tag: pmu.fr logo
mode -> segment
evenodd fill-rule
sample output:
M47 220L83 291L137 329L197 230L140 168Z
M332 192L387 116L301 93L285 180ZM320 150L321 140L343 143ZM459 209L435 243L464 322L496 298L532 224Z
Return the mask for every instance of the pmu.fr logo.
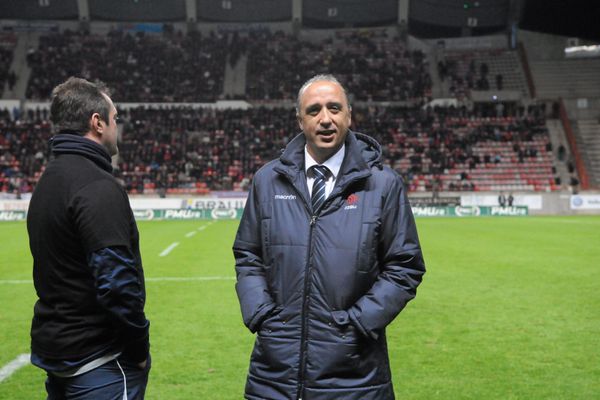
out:
M344 210L356 209L359 198L356 194L351 194L347 197L346 201L347 205L344 208Z

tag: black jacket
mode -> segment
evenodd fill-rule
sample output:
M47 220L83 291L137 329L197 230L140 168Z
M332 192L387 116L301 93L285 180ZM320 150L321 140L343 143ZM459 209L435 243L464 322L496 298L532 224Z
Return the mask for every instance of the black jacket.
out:
M61 360L78 361L126 350L130 360L139 362L147 358L149 324L144 315L145 292L143 272L139 250L139 235L126 194L109 172L111 159L102 147L86 139L72 135L63 135L66 150L49 163L33 194L28 211L28 230L34 263L33 276L38 299L35 305L31 331L33 353L52 365Z
M290 142L282 156L264 166L255 176L233 248L236 261L237 283L236 288L244 321L250 330L258 332L251 359L246 391L247 399L330 399L361 400L394 398L386 344L385 328L415 295L425 269L412 212L400 177L390 169L382 166L380 146L369 136L350 132L345 142L346 153L332 193L318 213L312 213L304 169L304 135L299 135Z

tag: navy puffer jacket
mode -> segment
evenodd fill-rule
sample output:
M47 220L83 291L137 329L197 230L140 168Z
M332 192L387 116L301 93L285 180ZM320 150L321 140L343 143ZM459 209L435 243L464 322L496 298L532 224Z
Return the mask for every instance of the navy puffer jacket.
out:
M413 216L401 179L394 171L381 165L381 151L378 142L365 135L349 131L345 142L346 153L332 193L320 210L313 214L304 171L304 135L300 134L291 141L280 158L267 164L256 173L233 248L236 261L237 290L244 322L257 336L251 359L245 394L247 399L364 400L374 399L388 400L394 398L384 329L415 295L425 269Z

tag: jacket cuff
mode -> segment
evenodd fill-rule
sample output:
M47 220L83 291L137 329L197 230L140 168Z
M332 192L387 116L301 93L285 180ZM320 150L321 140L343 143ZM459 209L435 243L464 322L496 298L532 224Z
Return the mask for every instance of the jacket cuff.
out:
M348 316L352 324L363 336L376 340L378 339L379 335L377 332L373 331L367 331L367 330L361 323L354 309L351 308L348 312Z
M133 363L140 363L144 361L148 358L150 345L149 340L149 321L145 332L146 332L144 336L138 339L133 340L127 343L121 355L125 359Z
M147 339L143 341L132 343L131 342L123 352L121 356L130 362L138 364L144 361L148 358L149 350L149 342Z
M277 306L273 303L269 303L262 306L253 317L248 326L249 330L253 333L259 330L262 323L273 310Z

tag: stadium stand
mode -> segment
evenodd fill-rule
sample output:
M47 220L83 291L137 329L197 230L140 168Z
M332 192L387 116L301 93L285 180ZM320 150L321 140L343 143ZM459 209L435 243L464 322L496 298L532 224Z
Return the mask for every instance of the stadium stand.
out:
M554 179L552 150L543 114L536 109L520 116L493 117L479 116L463 108L443 108L357 107L354 111L354 120L358 129L375 137L383 146L384 162L404 176L411 191L424 192L439 186L439 190L456 191L496 191L500 190L549 191L558 189ZM218 110L203 108L177 107L153 109L139 107L119 112L123 120L119 162L116 173L130 193L206 194L209 190L244 190L257 169L273 158L298 131L294 110L287 108L254 108L246 110ZM28 112L22 120L13 121L5 111L1 126L3 140L0 144L0 171L4 192L27 191L34 185L48 156L47 143L51 133L46 111Z
M553 166L552 149L543 115L534 108L530 114L521 116L491 117L478 117L464 109L448 108L438 108L434 110L402 110L399 114L389 107L381 110L383 114L367 116L356 116L366 122L374 120L379 122L365 130L376 137L382 143L386 143L384 153L389 164L406 178L410 191L432 191L435 185L437 190L456 191L542 190L547 191L558 189L553 177Z
M0 110L0 192L13 193L19 197L21 193L27 193L32 191L48 159L47 148L47 143L52 135L50 123L47 118L47 113L37 112L32 112L20 119L13 120L9 110Z
M247 110L228 110L194 109L184 108L156 109L136 108L122 114L125 121L120 149L123 161L119 163L120 175L130 193L183 193L204 194L211 190L222 190L245 189L254 172L266 162L275 157L279 149L283 148L291 132L297 132L294 112L288 109L271 109L258 108Z
M374 101L395 101L418 100L431 96L431 80L426 58L420 50L409 51L404 42L397 37L391 37L383 30L365 32L338 33L334 38L318 41L302 40L290 34L262 32L250 35L248 56L247 98L252 99L295 99L297 91L307 77L322 73L331 73L339 77L353 96L353 100Z
M119 109L124 121L116 173L131 193L181 193L202 194L212 190L244 190L257 169L274 156L298 130L292 108L299 86L316 73L333 73L346 85L353 107L353 117L356 128L372 135L384 145L385 161L403 175L411 191L555 191L574 179L588 185L586 167L592 184L600 184L597 113L592 110L600 97L598 60L563 60L564 40L519 31L520 44L507 30L508 23L518 16L512 5L498 0L471 8L448 2L414 3L405 10L397 0L384 1L375 11L369 2L332 0L325 5L316 0L282 1L268 8L264 0L222 2L178 0L171 6L156 0L123 4L117 0L84 0L88 7L28 0L26 9L6 0L0 17L29 20L25 25L11 22L0 36L0 89L18 83L11 95L30 102L47 102L51 89L71 75L106 81L117 104L135 103ZM14 193L32 189L47 157L47 141L51 132L46 111L38 110L19 115L12 110L2 112L0 145L1 191ZM248 109L216 110L197 106L229 99L245 100ZM584 116L577 103L580 97L589 97L591 106ZM13 58L24 66L20 76L9 73ZM37 23L46 16L66 22ZM455 21L474 20L476 25L458 26ZM410 36L423 28L432 35ZM488 94L503 93L489 103ZM147 103L185 103L157 106ZM480 39L478 34L497 33ZM437 99L446 105L433 107ZM151 2L152 12L143 12ZM443 12L432 12L443 5ZM565 152L557 153L560 144Z
M13 71L9 71L13 56L13 50L16 44L16 35L12 34L0 34L0 98L6 83L11 91L16 81L16 76Z
M451 96L461 99L468 98L470 90L491 90L495 91L508 90L514 90L520 92L524 97L529 95L525 78L519 60L517 52L503 49L496 49L492 50L480 51L445 52L443 59L438 62L438 73L443 82L447 80L444 91Z
M222 94L228 37L224 35L213 34L203 35L199 32L192 32L186 35L173 33L154 35L141 33L131 34L114 30L106 35L94 35L81 32L66 31L42 36L39 42L39 47L30 53L27 60L32 72L27 91L27 98L36 99L47 99L53 87L73 75L91 79L100 79L113 89L113 96L121 101L142 102L213 102Z
M582 148L585 149L583 156L585 162L591 175L594 185L600 186L600 120L580 119L582 120L577 121L576 128L578 132L578 138L582 144Z
M541 60L532 62L531 66L539 97L544 98L573 97L597 97L600 93L600 60L586 59L582 60L553 60L545 61Z

